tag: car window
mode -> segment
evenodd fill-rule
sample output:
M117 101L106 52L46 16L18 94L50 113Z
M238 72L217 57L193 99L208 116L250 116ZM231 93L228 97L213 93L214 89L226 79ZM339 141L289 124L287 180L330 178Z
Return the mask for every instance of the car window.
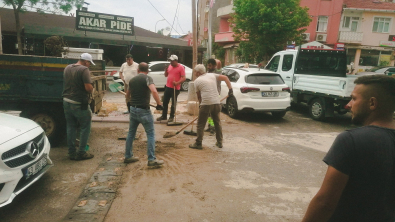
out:
M229 70L225 75L229 78L230 82L237 82L237 81L240 77L239 73L237 71L233 70Z
M155 64L150 67L150 68L152 72L159 71L164 71L165 67L167 64L165 63L157 63L159 64Z
M246 83L253 84L265 85L280 84L284 84L284 82L280 75L276 74L251 74L247 76L246 77Z
M288 71L292 69L293 59L293 55L284 55L283 60L282 67L282 71Z
M388 71L391 72L395 72L395 68L389 68Z
M276 72L277 72L279 64L280 58L279 54L278 56L273 57L271 61L269 62L265 68L266 69Z

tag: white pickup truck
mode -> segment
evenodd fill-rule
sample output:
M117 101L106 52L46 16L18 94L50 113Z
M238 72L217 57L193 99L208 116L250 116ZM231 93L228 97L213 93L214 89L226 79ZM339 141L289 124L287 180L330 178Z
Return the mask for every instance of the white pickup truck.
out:
M333 117L335 111L340 114L345 114L348 110L344 107L351 99L350 95L355 86L354 81L359 76L351 75L347 75L347 65L346 52L342 50L314 49L301 49L297 50L286 50L275 53L265 68L266 69L279 73L282 77L287 85L291 88L291 99L293 103L306 103L309 107L309 113L313 120L323 120L327 117Z

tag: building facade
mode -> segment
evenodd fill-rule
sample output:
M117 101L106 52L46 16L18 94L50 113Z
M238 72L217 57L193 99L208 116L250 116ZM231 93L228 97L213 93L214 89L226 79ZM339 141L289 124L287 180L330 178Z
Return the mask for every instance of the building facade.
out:
M344 6L342 16L338 41L346 44L348 59L348 64L353 63L354 73L363 71L376 66L385 66L394 65L392 54L395 47L395 3L382 1L362 0L344 0Z

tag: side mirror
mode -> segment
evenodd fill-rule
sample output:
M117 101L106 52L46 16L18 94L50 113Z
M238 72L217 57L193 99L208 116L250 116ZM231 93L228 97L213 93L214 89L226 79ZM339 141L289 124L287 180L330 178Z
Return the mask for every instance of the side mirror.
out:
M389 71L388 70L383 73L386 75L388 75Z

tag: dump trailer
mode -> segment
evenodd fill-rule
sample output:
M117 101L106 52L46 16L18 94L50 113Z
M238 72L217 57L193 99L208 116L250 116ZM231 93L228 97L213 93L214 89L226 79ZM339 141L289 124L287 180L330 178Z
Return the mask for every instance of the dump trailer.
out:
M53 57L18 55L6 55L4 54L0 56L0 110L4 111L9 110L21 111L20 116L31 119L38 123L45 131L50 141L52 146L55 146L66 137L66 122L63 107L63 99L62 95L63 89L63 72L65 67L69 64L77 63L78 59L72 59ZM90 67L92 81L94 84L94 91L90 94L91 100L90 105L92 112L96 113L100 111L104 94L106 90L105 62L101 60L94 60L96 66Z

